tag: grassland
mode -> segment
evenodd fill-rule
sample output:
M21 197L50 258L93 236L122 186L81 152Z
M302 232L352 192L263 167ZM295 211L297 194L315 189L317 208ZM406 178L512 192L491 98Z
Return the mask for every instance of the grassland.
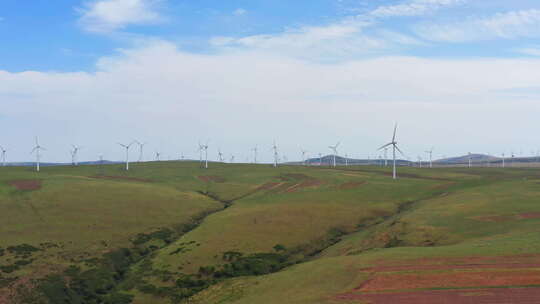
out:
M118 166L49 167L38 174L27 168L0 168L0 295L0 303L153 303L378 303L410 298L433 297L432 291L447 290L441 297L460 297L460 290L472 290L478 303L489 300L490 292L484 290L528 288L522 296L533 297L540 284L540 172L534 169L460 168L400 168L400 181L391 181L388 169L377 167L320 168L316 167L284 166L276 169L265 165L213 164L207 171L190 162L135 163L128 173Z

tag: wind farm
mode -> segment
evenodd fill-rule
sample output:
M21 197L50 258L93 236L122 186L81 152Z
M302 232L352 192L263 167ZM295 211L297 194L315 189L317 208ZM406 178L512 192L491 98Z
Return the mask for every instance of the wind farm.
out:
M454 0L310 1L269 1L77 0L69 1L6 1L0 1L0 176L0 304L540 304L540 144L536 130L540 113L540 4L531 0L495 1Z

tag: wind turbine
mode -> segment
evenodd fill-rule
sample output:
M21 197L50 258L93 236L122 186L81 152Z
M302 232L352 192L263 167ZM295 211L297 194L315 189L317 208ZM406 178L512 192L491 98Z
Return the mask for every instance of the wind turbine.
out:
M302 156L302 160L304 167L306 164L306 155L308 151L301 149Z
M322 166L322 153L319 153L319 166Z
M396 168L396 150L399 151L400 154L404 155L402 151L398 148L396 140L397 123L396 122L393 135L392 140L391 142L387 144L382 146L379 150L383 149L387 147L392 146L393 158L393 179L395 180L397 179Z
M219 148L218 150L218 157L220 162L223 162L223 154Z
M468 154L468 167L471 168L472 155L470 151Z
M40 151L42 150L46 150L44 147L40 146L38 139L38 137L35 137L35 141L36 145L31 152L31 154L35 152L36 154L36 171L39 172L40 170Z
M205 153L205 169L208 169L208 142L206 144L201 147L204 149Z
M276 167L277 167L278 161L278 148L275 142L275 141L274 139L273 145L271 149L273 150L274 154L274 162L273 166Z
M140 141L135 141L135 142L139 147L139 155L138 162L141 162L143 158L143 151L144 147L147 143L146 142L144 143L138 142Z
M0 148L2 155L2 166L6 167L6 156L7 150L2 146L0 146Z
M332 146L327 146L334 152L333 157L333 166L335 169L336 165L336 156L338 153L337 149L340 144L340 143L339 141L336 145Z
M159 162L160 160L161 153L157 151L155 153L155 160Z
M434 148L433 146L431 149L432 150L425 151L425 153L429 154L429 167L431 168L433 167L432 163L432 159Z
M502 167L505 168L505 153L502 153Z
M72 144L73 150L71 152L72 160L72 164L73 166L77 166L78 165L77 156L79 151L82 147L77 146Z
M257 144L252 150L254 153L254 164L257 164L257 155L258 149Z
M129 151L130 147L136 142L132 142L128 144L116 143L119 145L124 148L125 148L126 152L126 171L130 170L129 169Z
M345 164L347 168L348 166L348 154L345 154Z

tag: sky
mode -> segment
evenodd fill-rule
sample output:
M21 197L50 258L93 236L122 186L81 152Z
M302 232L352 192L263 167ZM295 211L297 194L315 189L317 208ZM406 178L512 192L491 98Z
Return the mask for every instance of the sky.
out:
M409 159L427 158L426 151L434 147L434 158L476 153L530 155L538 153L540 146L537 134L540 119L540 3L536 0L230 0L54 0L1 0L0 8L0 145L8 150L8 161L30 161L36 135L44 148L42 161L69 162L71 144L82 146L79 160L96 160L101 153L106 159L122 160L125 152L116 143L147 142L144 159L153 159L155 152L160 152L163 159L198 158L198 142L209 143L209 158L215 160L220 149L228 160L233 155L242 162L252 158L251 148L258 146L260 160L272 161L271 145L275 139L281 155L290 160L300 159L302 148L312 157L332 153L328 146L340 142L339 155L357 158L378 157L381 153L376 149L391 140L394 124L398 123L397 142ZM137 159L138 153L134 148L130 157Z

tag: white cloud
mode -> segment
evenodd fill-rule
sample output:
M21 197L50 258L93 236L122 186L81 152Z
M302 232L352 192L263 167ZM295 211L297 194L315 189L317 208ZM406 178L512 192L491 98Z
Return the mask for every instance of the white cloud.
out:
M512 39L524 37L540 37L540 9L529 9L531 10L514 11L510 12L500 13L490 17L476 18L448 24L424 24L416 28L416 33L426 39L434 41L461 42L480 40L503 39Z
M233 15L238 16L245 15L247 12L248 11L242 8L240 8L236 9L233 13Z
M260 51L298 58L323 62L349 60L353 58L357 58L371 54L384 52L405 45L415 45L421 43L416 39L407 35L387 30L377 30L370 34L365 33L365 29L370 28L374 23L364 18L350 18L325 26L305 26L287 30L283 32L274 34L258 35L237 38L231 37L215 37L210 41L213 46L221 50L238 51Z
M197 55L179 51L173 44L161 42L143 48L126 50L114 57L101 58L94 73L52 73L32 72L18 73L0 72L0 128L14 130L5 134L3 141L13 149L12 158L26 160L33 135L38 135L48 149L44 161L69 159L68 149L71 141L88 147L80 157L95 159L103 151L106 158L122 159L122 153L114 143L135 138L151 142L152 147L176 156L182 152L196 158L196 141L209 139L213 152L219 146L225 153L235 153L238 160L254 144L269 145L275 137L282 151L292 159L297 158L299 140L307 150L326 152L326 146L338 137L343 143L343 152L356 157L369 155L390 134L393 120L398 120L401 126L399 137L407 154L424 151L426 142L449 154L484 149L491 151L514 144L536 144L529 131L540 113L540 96L527 92L528 96L504 93L521 88L537 87L540 76L540 60L530 59L438 60L409 57L389 57L349 61L331 65L308 62L255 51L207 55ZM261 156L270 159L270 153ZM482 124L477 123L481 114ZM455 136L462 133L468 136Z
M540 56L540 47L527 47L523 48L515 49L516 52L527 55L536 56Z
M376 17L410 16L415 16L424 15L438 10L445 7L452 6L464 3L464 0L414 0L406 3L395 5L380 6L369 13L369 15Z
M94 32L108 32L121 29L129 25L142 24L154 24L163 20L157 10L157 6L163 0L94 0L85 3L83 8L78 9L82 15L79 20L80 23L86 30Z

